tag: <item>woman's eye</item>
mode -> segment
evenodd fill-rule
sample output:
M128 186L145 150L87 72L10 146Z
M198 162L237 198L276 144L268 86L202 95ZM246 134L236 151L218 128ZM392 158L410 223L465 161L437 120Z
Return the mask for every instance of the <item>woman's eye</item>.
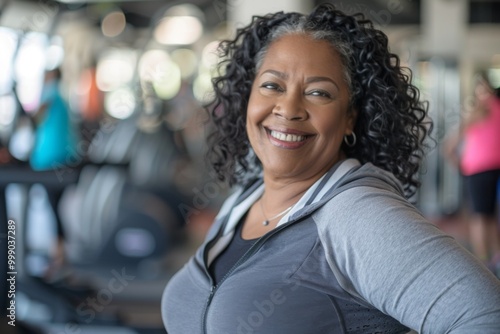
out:
M331 98L331 94L325 91L321 90L315 90L308 93L307 94L307 95L316 96L320 97Z
M273 83L266 82L268 83L264 83L259 87L271 90L282 91L284 90L277 84Z

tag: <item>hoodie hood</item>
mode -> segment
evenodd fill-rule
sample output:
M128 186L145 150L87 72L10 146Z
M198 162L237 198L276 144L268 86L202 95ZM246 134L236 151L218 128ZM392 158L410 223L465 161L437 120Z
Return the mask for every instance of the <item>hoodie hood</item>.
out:
M323 176L310 187L310 188L294 206L291 211L280 219L278 226L300 219L313 213L338 194L350 188L361 186L368 186L386 190L397 193L404 197L404 191L403 187L393 174L373 165L372 163L361 164L357 159L347 159L337 163ZM259 178L250 182L244 187L238 189L226 200L215 221L224 224L223 235L232 231L241 218L258 199L264 191L263 179ZM221 226L218 223L213 225Z

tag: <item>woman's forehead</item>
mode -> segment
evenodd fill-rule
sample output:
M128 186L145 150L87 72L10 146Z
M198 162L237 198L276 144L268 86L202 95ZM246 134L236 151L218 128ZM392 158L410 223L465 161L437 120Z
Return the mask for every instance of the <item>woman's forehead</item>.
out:
M259 72L265 71L270 67L288 68L291 71L298 70L297 66L301 68L307 67L317 75L333 72L337 73L339 69L343 69L342 61L339 54L328 40L317 40L305 34L290 34L279 38L271 43L263 59Z

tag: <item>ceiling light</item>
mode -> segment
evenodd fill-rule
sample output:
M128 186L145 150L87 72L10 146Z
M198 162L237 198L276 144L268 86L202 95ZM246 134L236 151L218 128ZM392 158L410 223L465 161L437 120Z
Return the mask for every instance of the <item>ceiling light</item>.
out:
M115 11L106 15L102 21L101 25L101 29L104 36L110 37L114 37L120 35L124 31L126 24L126 19L124 13L120 11Z
M157 26L154 33L155 38L159 43L167 45L186 45L191 44L198 40L201 37L203 30L202 24L198 18L193 16L174 16L170 17L166 17L161 20Z

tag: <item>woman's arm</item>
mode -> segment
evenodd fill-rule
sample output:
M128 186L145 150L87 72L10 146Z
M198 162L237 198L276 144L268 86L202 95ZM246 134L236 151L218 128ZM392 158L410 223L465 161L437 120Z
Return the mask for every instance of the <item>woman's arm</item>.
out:
M425 219L421 214L402 198L392 192L371 187L356 187L341 193L330 204L330 211L324 218L332 217L330 226L324 233L331 248L333 256L330 262L348 283L346 288L386 314L390 315L405 325L421 333L467 333L496 334L500 333L500 283L491 272L452 238L443 233Z

